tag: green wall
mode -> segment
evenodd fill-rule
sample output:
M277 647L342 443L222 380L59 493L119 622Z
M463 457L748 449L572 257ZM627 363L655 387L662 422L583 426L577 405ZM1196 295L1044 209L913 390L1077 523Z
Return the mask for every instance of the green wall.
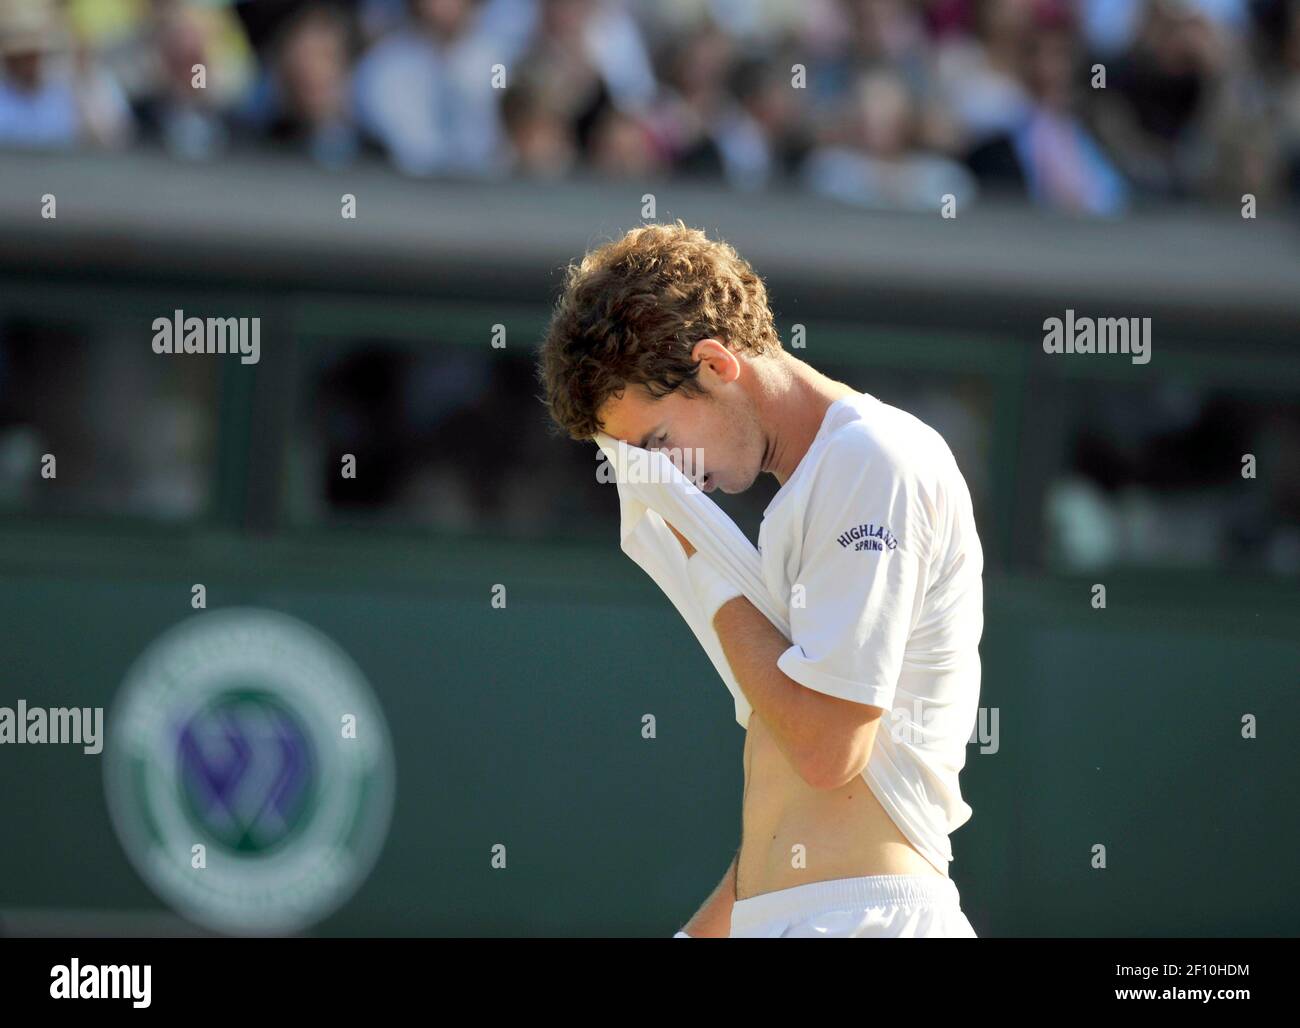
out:
M9 689L32 704L62 705L75 684L80 703L107 706L131 661L161 630L189 616L189 584L204 581L211 606L254 605L285 611L323 630L355 659L380 697L397 749L397 799L390 835L377 867L352 901L315 930L323 934L664 934L690 914L724 870L738 840L742 737L727 694L685 626L641 572L609 545L260 543L219 538L158 553L145 535L106 550L95 537L33 531L0 545L0 615ZM1300 841L1287 797L1295 788L1296 669L1300 664L1292 595L1252 587L1173 592L1154 602L1149 585L1111 581L1107 610L1091 609L1089 583L989 577L981 706L998 709L998 752L969 747L962 788L975 817L954 835L954 878L976 930L985 935L1178 935L1293 934L1300 923L1300 896L1289 883L1290 855ZM123 909L158 905L125 861L105 813L100 761L70 746L2 751L0 906ZM508 872L489 868L491 845L508 846ZM1240 718L1258 715L1259 739L1240 739ZM1106 845L1108 869L1090 869L1091 846ZM506 608L490 606L491 585L508 583ZM644 713L657 716L658 738L640 738ZM46 555L58 550L67 566L51 573Z

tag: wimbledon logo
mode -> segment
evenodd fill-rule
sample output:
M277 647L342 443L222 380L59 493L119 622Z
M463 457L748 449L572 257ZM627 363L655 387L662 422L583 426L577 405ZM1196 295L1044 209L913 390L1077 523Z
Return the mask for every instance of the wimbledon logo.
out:
M359 669L335 643L301 621L268 609L236 608L201 614L174 627L153 643L129 670L110 716L104 778L109 810L126 854L148 885L166 902L194 922L228 933L265 934L297 931L321 919L343 904L369 873L386 837L393 804L394 770L390 738L382 713Z

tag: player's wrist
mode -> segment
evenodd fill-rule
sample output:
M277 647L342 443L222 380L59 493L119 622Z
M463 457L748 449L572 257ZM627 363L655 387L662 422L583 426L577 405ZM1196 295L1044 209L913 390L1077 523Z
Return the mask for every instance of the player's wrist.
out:
M720 608L729 601L743 595L742 591L735 586L702 555L697 552L687 560L688 576L705 618L710 625Z
M695 938L682 930L678 930L672 938Z

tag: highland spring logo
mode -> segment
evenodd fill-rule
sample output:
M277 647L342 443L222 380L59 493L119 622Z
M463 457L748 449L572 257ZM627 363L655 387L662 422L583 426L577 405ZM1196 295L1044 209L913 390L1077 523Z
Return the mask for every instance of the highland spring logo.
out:
M844 548L851 548L855 551L892 551L898 547L897 539L887 526L867 523L854 526L837 538L837 542Z
M1043 323L1043 350L1049 354L1131 354L1131 363L1141 365L1149 363L1151 356L1151 318L1108 318L1076 317L1073 309L1067 309L1064 320L1056 317L1047 318Z
M176 309L172 318L159 317L152 322L154 333L152 350L158 354L240 354L241 364L257 364L260 358L260 318L213 318L185 317L183 310Z

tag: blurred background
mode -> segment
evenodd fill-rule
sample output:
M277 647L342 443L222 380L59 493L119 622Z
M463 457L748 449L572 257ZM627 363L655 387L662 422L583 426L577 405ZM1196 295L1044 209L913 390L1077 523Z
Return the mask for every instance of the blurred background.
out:
M207 617L190 603L200 582L209 608L256 607L306 621L353 660L388 720L396 784L391 820L370 818L378 862L297 920L318 935L669 935L713 888L738 844L743 736L706 657L650 581L617 550L617 496L596 481L595 449L550 433L532 364L566 261L642 222L679 218L733 243L767 281L782 341L821 370L915 413L946 436L972 489L986 555L983 707L999 738L970 748L962 786L975 818L954 835L953 876L980 935L1296 935L1300 901L1289 878L1300 715L1300 3L1277 0L664 0L358 0L352 3L0 0L0 704L109 706L137 658L170 627ZM200 931L154 888L106 803L103 762L72 747L0 746L0 930L21 935ZM1069 309L1081 316L1152 318L1152 358L1043 354L1042 322ZM260 318L261 360L153 353L153 319L186 315ZM720 501L752 538L776 483ZM206 840L247 860L292 855L293 831L254 853L211 830ZM322 754L294 769L322 792L336 787ZM226 722L225 747L263 745ZM659 738L641 739L643 714L656 714ZM257 688L291 707L271 675ZM57 478L41 477L42 455L57 455Z

